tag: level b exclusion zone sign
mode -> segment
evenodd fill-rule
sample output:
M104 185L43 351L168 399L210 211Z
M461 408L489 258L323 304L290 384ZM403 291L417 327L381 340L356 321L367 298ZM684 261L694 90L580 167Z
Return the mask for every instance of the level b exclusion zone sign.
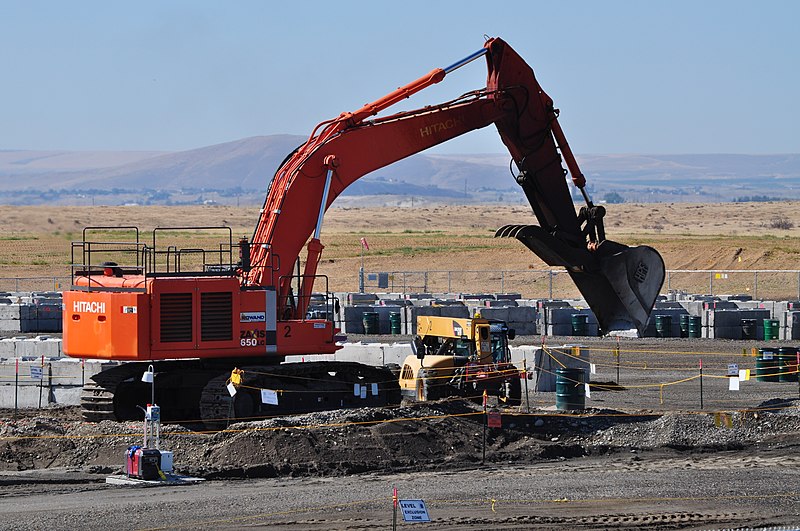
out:
M403 520L407 522L430 522L430 518L424 501L419 499L415 500L399 500L399 505L402 512Z

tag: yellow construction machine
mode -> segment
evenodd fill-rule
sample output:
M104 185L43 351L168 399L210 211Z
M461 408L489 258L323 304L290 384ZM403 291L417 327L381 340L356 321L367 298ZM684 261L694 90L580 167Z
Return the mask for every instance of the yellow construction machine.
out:
M504 321L480 318L477 314L473 319L430 316L417 316L417 334L412 341L413 354L406 358L400 370L399 384L404 397L420 401L434 400L451 396L481 398L484 394L496 396L509 405L519 405L521 401L520 371L511 363L511 356L508 342L515 337L515 333Z

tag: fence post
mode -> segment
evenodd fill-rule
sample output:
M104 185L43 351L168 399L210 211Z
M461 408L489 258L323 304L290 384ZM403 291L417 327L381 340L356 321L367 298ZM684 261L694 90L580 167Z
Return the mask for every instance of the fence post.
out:
M447 277L448 293L450 293L452 292L451 285L451 274L452 272L448 270L447 273Z
M709 295L713 296L713 277L714 273L715 272L711 271L709 273Z
M548 273L549 277L549 299L553 300L553 271L549 269ZM799 278L799 283L800 281L800 276ZM799 287L799 291L800 293L800 289Z
M754 273L754 281L753 298L757 300L758 279L758 273L756 270Z
M505 271L501 271L501 288L500 292L503 293L505 293L504 286L504 281Z

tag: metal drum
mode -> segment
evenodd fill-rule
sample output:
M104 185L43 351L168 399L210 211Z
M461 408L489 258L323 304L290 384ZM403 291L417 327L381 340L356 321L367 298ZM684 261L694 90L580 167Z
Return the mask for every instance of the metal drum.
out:
M389 313L389 319L390 333L393 335L397 335L401 334L401 314L396 312L391 312L393 313Z
M700 316L696 316L690 315L688 319L688 338L702 338L702 322Z
M798 382L798 376L797 355L798 349L794 347L782 347L778 349L778 366L779 382Z
M672 315L655 315L655 324L657 336L663 338L671 337L672 333Z
M767 348L759 348L759 355L756 359L756 380L764 382L775 382L779 381L778 370L779 372L779 365L777 353L775 349Z
M585 376L585 369L581 368L559 368L555 370L556 376L556 406L558 410L581 410L585 409L585 390L584 386Z
M764 319L764 340L774 340L778 339L779 325L779 321L772 319Z
M572 334L574 336L586 336L587 327L588 321L588 315L584 314L574 314L571 316Z

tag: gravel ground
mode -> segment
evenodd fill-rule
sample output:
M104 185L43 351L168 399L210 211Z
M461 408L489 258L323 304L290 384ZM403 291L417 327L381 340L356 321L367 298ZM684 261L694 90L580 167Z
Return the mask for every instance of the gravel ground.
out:
M699 411L699 380L663 387L663 383L685 378L697 351L710 352L711 344L670 342L669 352L641 353L653 347L652 343L625 343L623 355L640 365L622 365L619 385L608 391L596 385L584 411L576 415L555 411L553 394L530 392L520 409L502 409L503 429L488 429L483 463L483 416L479 405L462 399L389 408L343 410L234 424L226 432L202 433L183 426L165 426L162 447L175 451L176 471L207 479L201 485L134 488L105 485L105 477L121 472L125 448L140 441L141 423L80 423L77 408L59 408L0 413L0 527L10 529L132 529L157 528L372 529L391 525L391 487L397 485L401 498L425 498L433 520L428 528L487 529L713 529L787 525L798 523L800 423L796 383L742 382L741 391L729 391L723 374L731 359L745 366L754 360L742 357L740 344L721 345L711 353L704 382L704 409ZM591 379L597 385L616 380L615 366L604 361L606 343L590 343L598 369Z

